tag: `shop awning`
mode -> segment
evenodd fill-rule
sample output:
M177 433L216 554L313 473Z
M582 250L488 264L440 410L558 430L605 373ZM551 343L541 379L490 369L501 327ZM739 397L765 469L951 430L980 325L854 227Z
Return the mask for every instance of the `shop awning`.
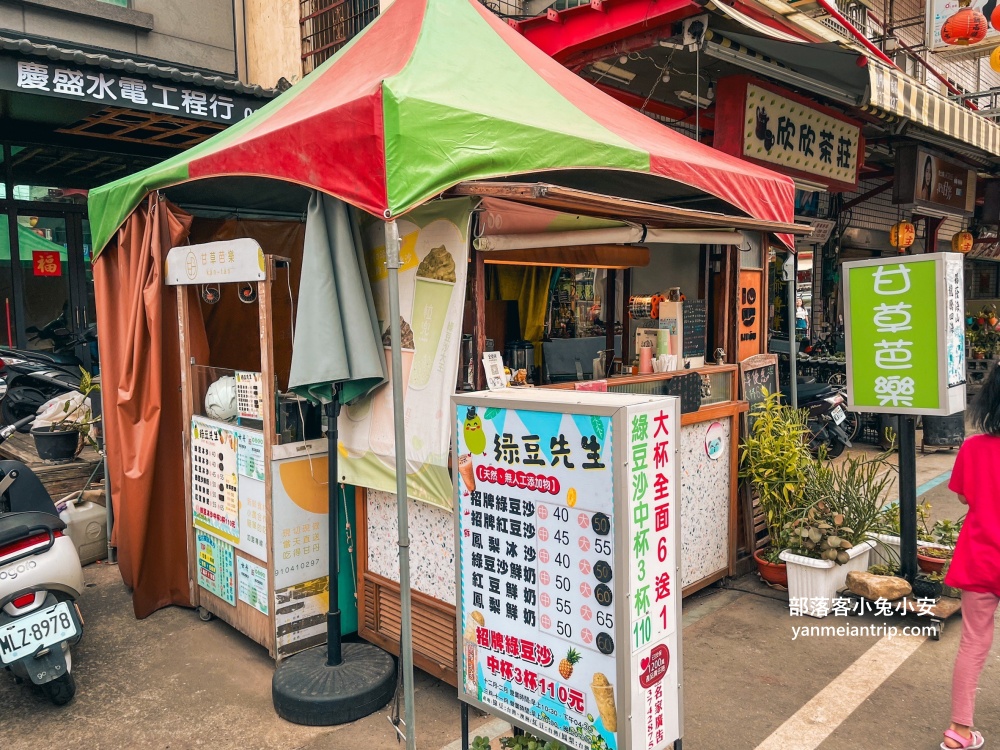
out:
M971 147L994 157L1000 157L1000 125L880 61L823 25L778 0L755 0L761 7L776 13L780 11L788 23L819 39L815 42L791 41L787 34L775 30L720 2L712 2L711 7L725 16L727 28L712 30L707 37L710 54L713 48L732 61L781 80L788 78L787 70L804 78L800 85L846 104L851 104L882 119L903 119L955 142L942 144L960 149ZM860 56L866 57L866 65L857 65ZM732 31L734 21L740 25L740 31Z
M317 189L382 218L397 217L462 181L546 172L586 174L589 190L611 194L630 175L649 176L635 197L656 202L707 195L722 200L741 214L771 222L787 223L792 221L794 185L789 178L726 155L667 128L601 92L544 54L475 0L397 0L378 19L328 62L261 110L212 139L154 167L91 192L89 204L95 249L99 252L146 193L188 181L227 176L270 177Z
M551 209L565 214L612 220L624 219L631 223L656 228L731 229L803 236L811 234L812 226L787 222L771 222L679 207L613 197L560 186L541 183L497 182L463 182L452 190L453 194L496 198L532 206Z
M862 108L882 116L889 115L907 119L932 131L973 147L996 157L1000 157L1000 125L924 85L897 69L893 69L871 58L868 67L870 85L868 103Z

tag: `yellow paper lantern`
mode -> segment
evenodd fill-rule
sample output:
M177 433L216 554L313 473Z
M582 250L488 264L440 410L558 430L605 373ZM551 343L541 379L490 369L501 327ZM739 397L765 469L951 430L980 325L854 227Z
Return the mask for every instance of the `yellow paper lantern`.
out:
M958 232L953 237L951 242L952 250L959 253L966 254L972 249L974 240L973 235L969 232Z
M914 243L916 236L916 231L915 226L910 222L902 221L893 225L890 230L890 243L893 247L901 249L907 248Z
M1000 72L1000 47L996 47L990 55L989 60L990 67L996 72Z

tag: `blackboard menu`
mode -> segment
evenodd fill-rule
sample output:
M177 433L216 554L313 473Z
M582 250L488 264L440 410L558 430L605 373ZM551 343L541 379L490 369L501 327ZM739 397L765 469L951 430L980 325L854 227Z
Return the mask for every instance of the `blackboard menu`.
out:
M683 331L682 358L704 357L706 352L707 305L706 300L687 300L682 304L683 316Z
M778 391L777 356L772 354L763 354L750 357L740 363L742 398L749 403L748 425L752 425L755 407L764 401L767 395Z

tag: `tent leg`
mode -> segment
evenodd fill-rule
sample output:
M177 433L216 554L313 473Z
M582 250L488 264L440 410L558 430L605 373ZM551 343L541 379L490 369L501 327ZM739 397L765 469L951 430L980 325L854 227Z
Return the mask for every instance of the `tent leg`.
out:
M410 583L405 436L403 404L401 342L398 273L400 265L400 240L397 223L393 220L385 222L386 262L388 273L392 390L395 433L395 458L400 578L401 618L400 658L403 672L404 710L407 750L416 750L415 735L412 635L412 607Z

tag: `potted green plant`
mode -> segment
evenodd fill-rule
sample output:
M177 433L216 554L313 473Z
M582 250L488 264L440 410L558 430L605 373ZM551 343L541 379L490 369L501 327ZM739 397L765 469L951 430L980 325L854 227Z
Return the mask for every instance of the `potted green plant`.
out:
M806 466L805 496L806 506L798 517L787 522L788 548L779 555L788 564L789 599L809 602L807 607L799 606L800 611L818 617L825 616L838 591L845 586L847 574L852 570L865 571L868 567L869 553L875 542L870 538L881 522L885 497L894 480L884 456L873 459L853 455L836 466L820 459Z
M938 600L943 594L943 584L944 574L938 570L934 572L921 572L915 577L912 585L914 598L919 599L931 599Z
M65 394L55 407L51 407L37 419L31 430L37 453L42 460L58 463L72 460L86 443L96 446L93 434L96 425L101 419L94 416L89 398L99 390L99 384L85 371L81 368L81 379L78 391Z
M965 517L955 521L947 519L940 519L930 526L928 524L928 513L919 516L920 526L917 554L918 566L922 571L930 573L938 573L942 572L954 553L954 548ZM929 512L930 505L925 502L926 508Z
M769 546L753 553L760 575L769 583L787 586L787 571L779 555L788 543L787 523L797 515L802 506L807 467L814 462L807 445L808 428L805 412L783 405L778 393L766 394L765 399L754 408L749 436L742 443L740 457L740 477L747 481L757 494L765 518L770 539Z

